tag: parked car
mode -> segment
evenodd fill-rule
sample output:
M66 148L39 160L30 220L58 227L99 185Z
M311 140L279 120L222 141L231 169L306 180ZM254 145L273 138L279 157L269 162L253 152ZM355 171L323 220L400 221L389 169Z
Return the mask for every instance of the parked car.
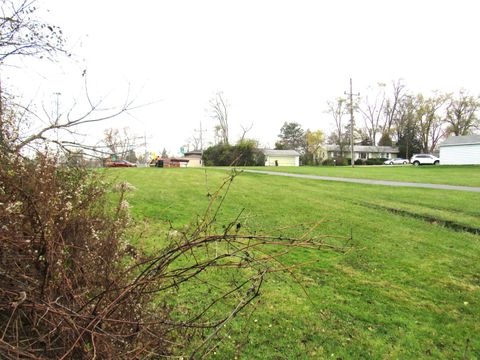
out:
M400 158L396 158L394 159L389 159L385 161L384 162L385 165L405 165L409 163L408 159Z
M105 166L108 167L137 167L137 165L128 161L124 160L119 160L117 161L110 161L105 163Z
M413 165L417 166L427 164L439 165L441 160L437 157L433 155L427 154L415 154L417 155L413 155L410 161Z

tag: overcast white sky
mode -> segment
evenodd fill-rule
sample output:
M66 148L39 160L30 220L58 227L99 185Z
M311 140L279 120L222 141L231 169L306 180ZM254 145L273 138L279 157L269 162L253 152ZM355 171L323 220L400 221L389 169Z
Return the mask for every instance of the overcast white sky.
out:
M99 137L105 127L130 127L141 136L146 132L150 151L160 151L165 147L173 155L203 122L207 139L212 140L214 124L207 112L209 98L217 91L222 91L230 104L230 125L233 141L237 138L243 126L254 125L248 136L259 140L263 146L273 146L284 121L298 121L304 128L328 130L331 126L329 116L325 113L327 101L343 95L353 77L354 91L365 92L369 85L403 78L412 92L426 92L430 90L455 91L464 88L475 94L480 94L478 23L480 4L478 0L427 1L351 0L336 1L226 0L180 0L162 1L85 0L79 1L37 0L46 20L62 27L74 56L74 60L63 60L58 64L24 61L25 68L8 70L8 83L24 84L28 80L26 97L35 95L46 103L54 104L53 93L60 92L60 110L65 111L80 94L83 69L87 69L89 89L95 99L107 95L107 103L120 103L129 89L139 103L161 100L127 116L86 131Z

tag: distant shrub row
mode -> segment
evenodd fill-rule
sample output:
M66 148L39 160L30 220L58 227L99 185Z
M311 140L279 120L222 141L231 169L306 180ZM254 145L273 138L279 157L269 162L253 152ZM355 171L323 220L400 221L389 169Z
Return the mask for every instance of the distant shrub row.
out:
M331 158L325 159L322 163L323 166L346 166L350 165L350 158L336 157L335 158ZM382 165L386 159L384 158L374 158L370 159L365 159L367 160L359 159L355 160L354 164L357 165Z
M359 159L355 160L355 165L383 165L384 161L388 159L385 158L371 158L373 159L362 160L364 159Z
M331 158L325 159L322 163L323 166L345 166L349 165L350 161L349 159L341 157L334 157L336 158Z

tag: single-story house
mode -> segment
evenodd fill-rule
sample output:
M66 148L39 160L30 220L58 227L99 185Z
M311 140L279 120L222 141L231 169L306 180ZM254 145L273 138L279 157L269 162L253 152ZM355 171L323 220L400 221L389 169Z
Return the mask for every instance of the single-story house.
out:
M294 150L278 150L264 149L263 152L265 156L265 166L299 166L300 163L299 159L300 157L300 153Z
M440 146L440 164L445 165L480 165L480 135L471 135L467 136L452 136L446 139Z
M399 150L397 148L389 146L376 146L354 145L354 160L360 159L365 160L375 158L394 159L398 157ZM326 153L328 158L335 158L341 156L340 147L339 145L326 145ZM348 144L344 149L343 156L345 158L351 158L351 148Z
M184 158L189 160L187 167L200 167L203 165L202 160L202 151L198 150L199 151L196 150L194 151L185 152L184 154Z

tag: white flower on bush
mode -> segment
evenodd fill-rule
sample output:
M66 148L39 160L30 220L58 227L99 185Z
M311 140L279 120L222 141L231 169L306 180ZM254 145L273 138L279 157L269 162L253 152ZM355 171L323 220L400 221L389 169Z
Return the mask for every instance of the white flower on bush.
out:
M73 206L71 202L69 201L68 200L65 204L65 211L70 212L73 208Z
M127 200L124 199L120 202L119 206L122 211L127 210L130 208L130 205Z
M23 202L19 201L17 201L13 203L8 203L5 209L6 212L11 214L12 213L18 212L23 204Z
M98 241L99 239L99 238L98 234L96 230L92 228L91 230L91 234L94 239Z

